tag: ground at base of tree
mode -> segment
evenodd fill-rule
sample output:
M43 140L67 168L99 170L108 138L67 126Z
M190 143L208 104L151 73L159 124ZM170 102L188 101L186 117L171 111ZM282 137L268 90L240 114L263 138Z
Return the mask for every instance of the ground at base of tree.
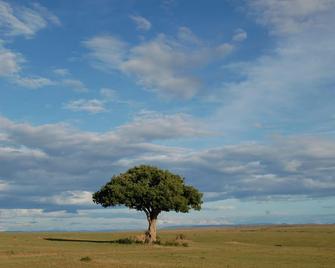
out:
M58 267L67 268L74 267L78 268L83 267L211 267L286 267L335 267L335 225L308 225L304 226L268 226L228 228L202 228L160 231L159 235L161 239L162 245L148 245L136 243L123 243L121 239L137 237L140 233L52 233L0 233L0 267L13 268L45 268ZM179 241L178 245L172 241Z

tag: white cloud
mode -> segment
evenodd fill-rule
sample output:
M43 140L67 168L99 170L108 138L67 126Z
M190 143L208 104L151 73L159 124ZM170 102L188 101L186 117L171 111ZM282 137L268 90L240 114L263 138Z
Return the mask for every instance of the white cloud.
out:
M94 99L84 100L86 99L80 99L78 100L70 101L64 105L64 108L74 111L78 112L79 111L84 111L95 114L98 113L105 112L106 110L105 105L104 107L104 102L100 100Z
M223 203L222 201L215 201L213 202L207 202L203 205L203 209L205 210L218 211L216 212L223 211L235 210L237 208L234 205L230 204Z
M113 100L117 99L117 94L116 90L108 88L101 88L100 90L100 94L103 99L106 100L110 101Z
M57 26L61 26L62 24L59 18L51 12L45 7L38 3L34 3L33 2L32 7L36 10L50 22L55 25Z
M194 44L201 44L201 41L189 28L185 27L180 27L178 30L178 35L177 33L178 39L179 39L183 42Z
M24 77L16 76L14 77L13 78L13 82L23 87L34 89L36 89L47 86L55 85L55 82L54 82L47 78L41 77Z
M332 0L283 0L279 1L275 0L252 0L248 2L252 10L253 14L257 17L259 22L267 26L271 26L271 33L282 35L298 33L302 31L308 30L309 27L314 27L321 28L325 26L324 15L330 12L331 14L335 6L335 2ZM327 27L332 27L331 25L327 25Z
M291 160L285 163L285 167L287 171L291 172L295 172L298 171L298 170L301 166L302 163L299 161L294 159L292 160Z
M301 12L308 14L308 19L321 22L308 27L298 26L299 30L292 32L287 29L277 28L282 25L280 20L275 24L268 22L266 25L269 31L277 34L275 38L275 46L253 61L233 64L232 73L238 77L235 81L223 83L220 91L213 94L216 101L224 100L224 104L217 110L216 122L225 122L220 129L229 136L240 136L257 123L262 125L262 132L270 134L277 131L281 133L291 132L295 129L302 128L301 132L310 133L317 132L321 129L327 130L327 119L328 121L328 130L332 129L330 116L334 111L334 104L329 100L335 97L333 89L335 70L332 65L335 60L335 35L331 25L335 23L334 14L335 6L327 10L322 7L326 2L320 0L320 8L317 0L313 2L318 6L307 11L293 7L297 1L256 1L251 1L251 3L258 3L262 12L256 13L259 18L263 18L264 14L275 12L282 12L284 17L289 16L295 16ZM273 6L284 4L288 5L285 9L275 10ZM314 102L317 95L318 105ZM291 12L289 3L293 4ZM309 0L305 3L308 7ZM267 125L272 125L268 130Z
M165 0L161 1L161 7L167 11L169 12L177 5L177 1L175 0Z
M87 191L65 191L60 194L51 196L52 197L43 197L39 200L40 202L49 203L60 205L90 205L93 203L92 198L92 193Z
M151 25L150 21L149 21L145 18L141 16L139 16L131 15L130 17L136 25L137 29L143 31L147 31L151 29Z
M229 54L233 51L234 47L233 45L227 43L223 43L225 44L222 44L216 47L216 55L220 57L223 57Z
M6 154L9 156L7 157L13 160L18 156L24 158L36 158L43 159L47 157L47 155L42 151L41 150L28 148L24 146L16 147L6 147L2 146L4 147L0 147L0 152L1 156L4 156Z
M234 35L232 39L233 41L240 42L245 41L243 40L247 39L247 32L242 29L237 29L236 31L235 29Z
M232 222L225 218L226 217L216 215L216 217L212 215L212 217L204 216L203 213L192 212L188 214L184 214L176 213L170 212L172 213L162 213L158 218L158 225L161 226L183 226L210 225L229 225L234 223Z
M59 19L44 7L38 4L34 4L29 7L20 6L16 5L12 5L7 2L0 0L0 29L5 35L12 36L22 35L29 38L35 35L35 33L44 28L46 28L49 22L56 25L60 25Z
M129 102L120 100L119 99L115 90L107 88L101 88L99 92L100 95L100 99L84 99L74 100L69 102L64 105L64 108L67 109L74 111L84 111L95 114L97 113L106 112L107 110L106 105L112 102L117 103L129 104Z
M1 192L5 191L9 189L9 183L7 181L1 180L0 181L0 192Z
M54 69L53 71L56 75L61 76L68 76L70 75L70 71L68 69L62 68L57 68L59 69Z
M232 199L210 202L204 202L202 211L192 211L189 213L162 212L158 218L158 228L170 226L187 225L199 225L240 224L279 223L285 222L293 224L310 222L317 223L333 223L334 218L331 211L334 198L309 199L305 197L287 199L281 196L281 199L273 200L267 200L263 202L259 200L251 200L243 201L236 199ZM147 222L143 213L125 208L117 208L77 209L75 213L62 210L47 211L42 209L32 208L30 209L0 209L0 230L7 231L59 231L100 230L124 230L128 229L145 230L147 227ZM310 214L310 210L317 211L317 214Z
M110 70L115 70L119 69L119 66L122 62L126 54L127 48L127 44L115 37L108 35L98 36L83 42L84 45L91 50L90 53L91 58L94 60L94 67Z
M221 59L233 51L233 45L225 43L210 47L199 44L191 48L184 43L186 36L184 27L183 34L183 40L176 40L168 37L162 34L153 39L131 47L124 42L112 36L97 36L83 43L90 51L90 56L95 67L108 71L119 71L123 73L128 74L135 78L138 84L163 96L187 98L190 98L196 94L202 86L202 81L193 73L198 69L203 67L210 63ZM187 42L196 37L191 37L191 33L189 29L187 32Z
M36 89L41 87L53 85L54 82L47 78L37 76L31 77L23 77L21 74L22 69L22 65L25 61L24 57L21 54L8 49L3 46L4 42L0 42L0 77L2 76L6 78L11 82L24 87Z
M271 144L251 143L239 144L198 151L182 151L174 155L149 157L143 156L127 162L127 166L137 165L144 162L148 162L160 166L169 167L188 178L193 178L193 184L198 186L201 190L206 192L205 198L217 200L233 197L238 198L257 198L262 199L267 197L280 195L331 196L335 192L333 169L332 163L335 159L334 149L335 143L333 139L325 139L318 137L311 138L303 137L291 137L273 141ZM292 170L287 170L287 162L300 161ZM317 152L312 148L318 148Z
M141 228L145 229L147 227L147 223L145 217L141 215L135 217L133 213L120 213L120 215L111 214L111 212L119 210L101 209L79 210L74 213L68 212L64 210L47 211L42 209L33 208L29 209L0 209L0 213L1 221L0 230L15 231L21 230L32 231L49 231L56 230L60 231L69 230L73 231L84 230L94 230L137 229ZM59 223L61 219L62 224Z
M50 79L42 77L22 75L22 65L25 61L24 57L20 54L4 47L6 41L9 37L22 35L27 38L31 38L40 30L46 27L50 23L57 25L61 25L59 19L44 7L36 3L30 5L30 7L17 5L12 3L0 0L0 30L3 40L0 39L0 76L4 76L14 83L21 86L31 88L38 88L54 84Z
M85 85L82 81L75 79L65 79L63 80L62 81L63 85L72 89L79 92L84 92L88 91L87 87Z
M21 54L17 53L14 52L8 49L6 49L0 44L0 76L9 76L17 74L21 69L21 65L24 61L24 59Z
M26 217L42 216L44 212L43 209L0 209L0 214L3 219L7 218Z
M4 133L0 133L0 142L3 142L8 141L7 135Z
M24 151L11 149L11 153L2 145L2 149L1 160L6 169L2 169L0 176L5 177L15 176L12 172L25 174L23 166L29 167L30 171L43 169L47 167L52 168L47 172L66 172L67 168L80 170L79 166L86 166L82 172L86 173L86 168L94 168L89 166L93 164L101 167L101 172L108 166L114 166L115 162L126 157L135 157L139 155L168 155L179 151L181 149L147 143L143 143L143 140L149 142L153 140L162 139L176 139L183 135L183 137L192 137L192 135L202 135L206 131L201 131L201 125L194 124L195 129L191 129L191 123L188 123L179 116L173 117L174 116L164 117L161 118L135 119L134 123L130 123L111 132L101 133L96 133L84 132L70 128L69 126L62 124L54 124L35 126L26 123L22 124L13 122L5 118L0 118L0 132L7 134L6 143L11 144L15 144L17 148L24 146L27 148L37 148L32 151ZM155 131L155 133L143 132L143 129L153 128L153 122L158 130L162 127L163 131ZM124 136L126 128L130 128L133 132L131 139ZM40 153L42 152L51 157L55 157L53 162ZM84 159L77 161L78 157L87 159L91 164L89 165ZM18 160L14 163L11 161L14 156ZM40 161L48 160L43 166ZM177 123L179 122L186 123L186 126ZM24 160L32 160L28 164ZM74 159L76 163L70 164ZM137 124L139 119L142 124ZM41 176L46 175L42 171ZM17 167L10 171L13 166ZM164 131L169 132L168 136ZM60 164L62 168L56 166ZM35 179L39 176L35 174ZM64 175L65 180L68 175ZM92 162L94 158L97 160Z
M186 177L187 182L206 192L206 198L216 200L232 197L239 198L264 198L281 195L294 196L298 195L311 196L334 196L334 178L335 140L318 137L286 137L278 138L267 144L255 143L247 143L228 145L210 149L192 149L154 144L157 140L165 141L201 137L212 134L197 120L184 115L155 116L147 115L136 118L131 122L111 131L99 133L81 131L64 124L49 124L36 126L26 123L17 123L5 118L0 118L0 132L7 136L0 146L0 177L3 184L11 183L11 195L16 196L16 206L34 206L38 199L53 206L64 204L84 204L89 195L88 191L94 191L109 179L111 175L125 170L134 165L143 164L150 164L169 169ZM87 192L81 192L77 189L86 189Z
M311 190L320 189L335 189L335 182L334 180L324 181L320 181L316 179L313 179L308 178L304 179L304 185L308 188L313 189Z
M190 116L183 114L165 115L148 112L143 114L139 115L131 122L127 124L121 126L117 128L116 133L117 134L128 140L145 141L150 141L158 139L176 139L185 138L211 136L215 133L206 129L206 123L199 120L197 120Z
M164 95L186 98L192 97L199 89L201 82L195 76L178 74L179 70L184 68L189 69L190 67L187 61L187 54L173 47L164 36L160 36L158 39L138 46L131 49L129 59L124 61L120 66L120 69L124 72L133 75L137 78L138 83L145 87Z

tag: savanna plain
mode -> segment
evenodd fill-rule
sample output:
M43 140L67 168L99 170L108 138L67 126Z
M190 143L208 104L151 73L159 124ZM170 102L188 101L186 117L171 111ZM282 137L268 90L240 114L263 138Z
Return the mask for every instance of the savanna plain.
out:
M116 232L104 233L78 232L22 233L4 232L0 234L0 267L17 268L80 267L211 267L305 267L335 267L335 225L306 225L302 226L271 226L220 228L203 228L172 230L160 230L159 235L163 245L128 244L114 243L120 239L139 236L139 232ZM182 239L178 246L172 244L177 238Z

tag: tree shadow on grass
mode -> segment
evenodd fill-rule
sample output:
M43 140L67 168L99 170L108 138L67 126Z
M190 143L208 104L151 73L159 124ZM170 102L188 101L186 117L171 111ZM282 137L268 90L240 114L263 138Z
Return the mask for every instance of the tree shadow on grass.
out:
M119 244L131 244L136 243L138 242L134 240L129 238L123 238L115 240L94 240L78 239L74 239L56 238L42 238L45 240L57 242L70 242L89 243L103 243L114 244L112 243Z

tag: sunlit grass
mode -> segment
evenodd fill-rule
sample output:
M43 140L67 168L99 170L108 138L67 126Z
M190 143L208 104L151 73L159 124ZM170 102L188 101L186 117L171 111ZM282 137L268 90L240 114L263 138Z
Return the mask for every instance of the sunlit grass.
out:
M335 267L335 225L314 226L259 227L198 229L161 231L159 235L163 244L151 246L142 244L122 244L113 242L123 238L134 237L140 233L4 233L0 233L0 267L30 267L34 268L57 267L188 267L301 267ZM180 244L187 242L187 246L176 246L172 243L178 237ZM49 237L55 240L44 240Z

